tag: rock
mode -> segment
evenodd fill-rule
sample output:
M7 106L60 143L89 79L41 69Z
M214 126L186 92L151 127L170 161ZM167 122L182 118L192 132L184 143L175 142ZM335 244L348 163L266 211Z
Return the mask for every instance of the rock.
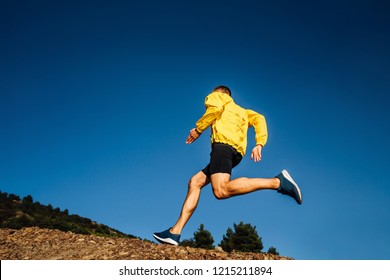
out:
M220 252L224 252L225 251L221 248L223 247L218 246L214 248L216 249L215 250Z

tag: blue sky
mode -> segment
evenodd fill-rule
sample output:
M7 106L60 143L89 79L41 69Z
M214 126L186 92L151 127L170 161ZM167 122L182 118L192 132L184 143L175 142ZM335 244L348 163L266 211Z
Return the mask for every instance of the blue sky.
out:
M388 180L389 137L390 43L389 29L390 5L383 1L43 1L14 1L0 4L0 190L22 196L30 194L36 200L108 225L124 232L151 239L153 232L167 229L176 221L186 192L188 179L207 164L209 156L208 131L192 145L185 145L187 134L204 111L203 100L215 85L224 84L232 88L234 100L242 106L262 113L266 117L270 140L264 149L262 163L252 163L248 154L233 172L233 177L273 177L283 169L289 170L302 189L304 202L300 207L291 199L271 191L262 191L221 201L214 199L209 185L203 190L198 208L182 234L182 239L190 238L202 222L218 244L227 228L241 221L255 225L266 250L273 245L281 254L301 259L390 259L390 190ZM250 129L248 151L254 145L254 133Z

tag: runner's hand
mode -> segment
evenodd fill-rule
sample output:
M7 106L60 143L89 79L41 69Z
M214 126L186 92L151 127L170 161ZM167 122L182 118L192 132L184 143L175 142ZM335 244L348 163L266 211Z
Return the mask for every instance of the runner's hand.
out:
M197 128L193 128L190 132L186 140L186 144L190 144L194 142L200 135L196 129Z
M256 145L253 149L251 155L251 159L255 162L257 162L261 161L262 155L261 156L262 149L262 145Z

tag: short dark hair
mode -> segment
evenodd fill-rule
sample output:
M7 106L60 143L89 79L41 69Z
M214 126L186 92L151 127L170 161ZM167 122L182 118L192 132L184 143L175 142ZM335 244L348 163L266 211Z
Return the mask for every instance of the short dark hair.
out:
M214 91L218 91L228 94L230 97L231 95L231 91L227 86L221 85L216 87L212 90Z

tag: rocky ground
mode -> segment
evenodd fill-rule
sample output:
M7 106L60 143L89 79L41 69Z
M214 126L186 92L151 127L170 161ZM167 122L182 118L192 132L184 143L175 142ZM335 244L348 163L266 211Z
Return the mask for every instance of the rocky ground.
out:
M210 250L187 247L157 244L136 239L124 238L111 238L76 234L69 232L62 232L58 230L44 229L33 227L19 230L7 229L0 229L0 259L3 260L105 260L287 260L292 258L260 253L250 253L236 252L228 253L221 250Z

